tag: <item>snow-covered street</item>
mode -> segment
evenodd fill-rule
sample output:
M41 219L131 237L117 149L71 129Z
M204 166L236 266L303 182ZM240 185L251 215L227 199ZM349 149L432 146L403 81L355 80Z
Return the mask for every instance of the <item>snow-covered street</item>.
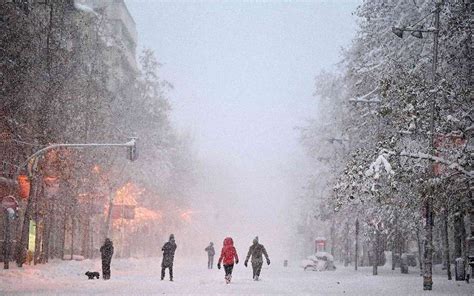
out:
M339 267L335 272L306 272L295 266L285 268L279 263L264 267L260 282L251 281L251 268L246 268L240 263L234 270L233 282L229 285L225 285L223 271L218 269L208 270L204 262L196 260L182 261L178 260L175 267L175 282L160 281L160 266L161 258L151 258L149 259L131 259L125 260L115 259L112 263L112 277L111 281L97 280L88 280L84 273L88 271L100 271L100 260L72 261L54 261L46 265L27 266L23 269L0 270L0 295L90 295L94 294L111 295L223 295L228 294L251 295L411 295L473 295L472 285L461 282L449 281L439 273L434 276L434 287L432 292L422 292L421 279L417 270L411 270L409 275L401 274L399 269L392 271L387 268L380 268L378 276L371 276L371 268L365 267L356 272L350 267Z
M474 295L474 81L474 0L65 0L41 1L0 0L0 264L0 295L336 295L389 296Z

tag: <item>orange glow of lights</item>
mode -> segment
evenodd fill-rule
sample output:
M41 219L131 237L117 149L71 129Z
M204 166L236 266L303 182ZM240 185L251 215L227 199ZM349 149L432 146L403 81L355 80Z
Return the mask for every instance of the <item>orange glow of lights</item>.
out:
M29 197L30 187L30 181L27 175L20 175L18 176L19 192L19 196L24 199L28 198Z
M137 207L136 210L136 220L139 221L159 220L163 217L162 216L161 213L154 211L148 209L143 207Z
M182 215L180 215L181 219L182 219L188 222L192 221L191 220L191 214L195 213L194 212L190 210L186 211L180 214Z
M132 206L136 206L137 204L136 198L137 198L142 194L146 191L145 190L139 188L134 184L130 182L128 182L122 187L116 191L115 198L115 204L127 205Z
M117 228L123 226L130 226L132 230L137 230L149 225L151 221L155 225L162 220L162 213L148 209L144 207L136 207L135 210L135 215L134 219L114 219L112 223L113 223L113 227Z

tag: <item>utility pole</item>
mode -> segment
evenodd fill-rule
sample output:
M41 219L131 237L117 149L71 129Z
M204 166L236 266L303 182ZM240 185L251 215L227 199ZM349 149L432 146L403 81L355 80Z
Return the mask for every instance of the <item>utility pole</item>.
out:
M434 127L436 104L436 94L437 78L436 74L437 70L438 54L438 41L440 25L440 17L441 7L443 4L443 0L436 0L435 5L435 9L432 13L434 14L434 27L426 30L421 28L420 29L409 27L392 27L392 32L402 39L404 31L412 32L411 35L417 38L422 38L422 32L433 33L433 56L431 74L431 88L430 93L431 97L430 108L430 149L431 155L435 155L434 134L435 130ZM432 278L433 235L433 219L432 200L434 192L433 186L428 183L427 188L423 194L424 225L424 256L423 261L424 265L423 276L423 290L432 290L433 283ZM434 169L433 165L427 171L427 178L434 177Z
M431 185L427 184L430 188L427 193L424 206L425 216L425 228L424 261L423 284L423 290L432 290L433 281L432 280L433 235L433 219L432 200L434 191ZM433 32L433 50L432 71L431 75L432 81L431 97L430 124L430 146L431 154L435 156L434 135L434 126L436 102L436 93L435 91L437 79L436 75L438 58L438 42L440 23L440 14L442 1L436 1L436 5L434 15L434 25L435 29ZM430 177L434 175L434 167L433 164L429 172Z

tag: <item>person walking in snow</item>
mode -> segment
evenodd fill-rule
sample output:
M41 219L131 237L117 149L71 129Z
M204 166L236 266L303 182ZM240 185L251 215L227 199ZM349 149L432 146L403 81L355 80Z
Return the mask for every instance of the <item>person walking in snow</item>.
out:
M108 238L106 238L104 244L102 245L100 249L102 264L102 275L104 280L106 280L110 279L111 270L110 269L111 261L114 251L114 249L112 241Z
M213 267L213 261L215 253L215 248L214 250L213 242L210 242L209 246L206 247L205 250L207 252L208 256L208 269L212 269Z
M232 273L234 265L234 258L237 265L239 261L237 253L233 243L233 239L230 237L226 237L223 243L223 247L221 251L221 254L219 258L217 266L219 270L221 267L221 263L222 261L224 267L225 273L225 279L227 284L229 284L231 280L232 276Z
M254 238L253 243L250 247L245 261L243 266L247 267L248 261L251 256L251 260L253 272L253 279L258 282L263 263L263 259L262 254L265 256L267 264L270 265L270 261L269 257L265 248L262 244L259 244L258 237L258 236Z
M175 242L174 234L171 234L168 242L166 242L162 248L163 254L163 258L161 266L162 267L161 272L161 280L164 280L166 267L167 269L168 267L169 271L170 281L173 281L173 267L174 257L177 246Z

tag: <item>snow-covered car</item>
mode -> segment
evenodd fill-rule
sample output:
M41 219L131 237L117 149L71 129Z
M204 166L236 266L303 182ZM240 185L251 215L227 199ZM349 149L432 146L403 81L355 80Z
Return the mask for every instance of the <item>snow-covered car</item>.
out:
M309 270L314 271L320 271L335 270L336 268L334 264L334 260L333 256L329 253L325 252L318 252L313 255L307 257L307 259L303 260L301 264L305 271Z

